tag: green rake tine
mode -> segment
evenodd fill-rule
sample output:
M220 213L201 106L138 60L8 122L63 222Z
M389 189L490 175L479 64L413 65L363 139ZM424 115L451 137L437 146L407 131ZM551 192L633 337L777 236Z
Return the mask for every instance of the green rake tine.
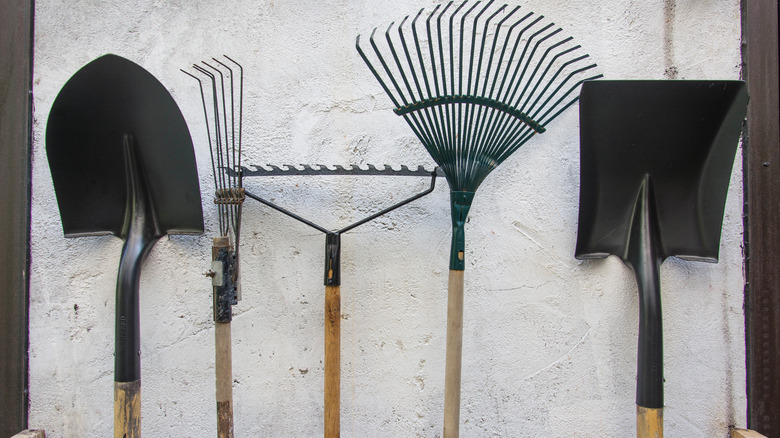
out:
M390 34L390 30L393 24L392 22L385 33L385 37L399 72L405 85L409 93L409 98L410 102L416 101L412 88L405 73L405 70L401 63L391 39ZM421 125L427 136L432 147L436 147L437 150L435 138L431 130L422 117L420 117ZM402 21L401 25L408 19L408 15ZM413 66L409 66L413 73L414 69ZM399 24L399 32L402 30ZM419 99L423 99L421 95ZM406 103L405 98L404 101Z
M376 31L376 27L370 36L369 41L386 73L387 74L405 105L408 103L400 88L391 73L387 64L378 49L374 40L374 36ZM409 117L404 116L404 118L418 137L421 139L427 139L423 142L428 144L425 149L429 149L430 140L423 136L421 131L421 127L415 116L412 115ZM361 55L366 62L368 62L366 57L361 50ZM392 99L396 107L400 106L396 100ZM374 71L378 78L379 77L375 70ZM387 89L386 85L384 89Z
M535 96L538 89L542 82L547 76L547 75L554 64L560 57L581 48L581 46L577 45L556 54L550 61L545 69L542 73L534 87L528 95L528 97L525 101L520 108L526 108L530 100ZM541 96L544 92L549 86L550 82L548 80L547 85L540 94ZM574 37L570 37L561 43L569 41Z
M435 96L431 91L430 84L421 49L416 26L417 21L424 9L420 9L417 15L412 22L412 32L414 39L415 47L420 65L420 71L425 83L428 99L438 97L438 81L434 72L433 77L437 89ZM443 114L440 107L437 109L431 108L430 110L436 123L432 123L437 132L440 142L436 150L441 150L446 149L446 143L449 142L448 133L445 127ZM435 72L435 60L433 56L433 44L430 38L430 19L441 5L437 5L427 19L428 27L429 44L431 56L432 69ZM403 33L399 29L399 33L404 49L408 53ZM417 84L417 79L415 74L415 81ZM412 65L411 59L408 64ZM421 96L423 91L420 91ZM428 110L426 108L426 115Z
M460 22L459 43L459 55L458 60L459 64L458 79L458 94L463 96L463 54L464 48L463 39L466 17L480 5L481 1L477 1L461 18ZM464 162L467 162L463 152L468 150L468 146L466 145L464 135L458 136L458 148L459 152L456 156L457 161L456 168L462 170ZM466 115L464 115L463 103L457 102L457 108L458 132L463 133L465 130ZM458 177L463 185L467 180L464 174ZM469 109L467 104L466 111Z
M512 34L515 28L535 13L530 12L511 25L508 29L507 34L501 47L501 53L497 62L496 72L493 78L490 92L488 96L493 99L498 100L502 88L511 63L511 55L509 61L507 64L507 69L498 91L495 95L494 92L503 63L502 62ZM515 50L518 43L516 41L515 46ZM522 29L521 34L525 31ZM516 9L520 9L519 5Z
M437 34L440 62L440 70L442 78L442 82L441 95L447 95L446 67L444 53L444 47L442 39L441 21L444 14L454 2L450 1L437 17ZM454 120L451 120L449 108L446 107L442 108L439 109L446 115L446 128L448 135L448 142L443 152L446 155L451 155L451 151L454 149L455 139L455 131ZM449 164L442 170L449 170L449 172L445 172L445 174L453 174L452 166L452 161L449 161ZM440 166L444 166L444 161L440 165ZM447 183L451 184L449 179ZM446 153L450 150L450 154Z
M481 95L485 96L492 66L496 47L502 27L503 23L507 21L514 13L520 9L520 6L517 6L496 24L496 30L494 34L489 58ZM482 117L483 108L481 105L478 110L477 119L479 120L477 129L475 131L475 139L477 142L477 149L481 150L484 140L483 133L484 135L487 119L488 109L484 109L486 115ZM501 58L499 59L496 71L500 69ZM516 22L509 30L508 36L512 29L520 22ZM487 36L487 24L483 33ZM490 114L491 120L495 111L491 111ZM480 58L482 57L482 53L480 53ZM495 77L493 83L495 86ZM502 49L502 54L505 52Z
M408 17L407 15L398 27L398 32L410 71L421 101L427 99L421 87L411 56L403 31L403 25ZM424 108L423 111L428 123L433 129L437 143L437 149L440 149L443 139L439 128L439 124L434 122L431 118L430 112L433 112L435 120L435 112L428 108ZM414 22L413 20L412 31L416 40L416 33L414 29ZM422 8L418 13L414 20L416 20L422 12ZM421 64L420 69L424 77L424 68ZM422 64L421 55L420 60ZM430 97L430 90L428 94ZM418 48L417 52L420 53ZM427 83L427 76L426 79L426 85Z
M556 31L543 37L537 41L531 50L530 55L527 51L536 38L538 36L554 26L554 23L550 23L530 36L526 43L516 66L513 76L508 85L505 96L502 100L512 105L516 94L528 68L536 51L540 44L553 35ZM512 91L511 95L509 95L510 88ZM518 71L520 73L519 78L517 75ZM526 58L526 53L529 56Z
M441 5L439 3L431 12L426 20L426 28L428 40L429 53L431 61L431 68L434 85L434 89L435 93L431 94L431 97L439 97L442 95L439 90L438 77L436 74L436 64L433 45L434 47L430 25L430 21L433 16ZM420 47L415 31L415 42L418 48L418 53ZM426 79L426 85L429 83ZM414 22L413 20L413 30L414 28ZM423 64L421 57L421 65Z
M526 94L529 88L533 82L542 65L549 55L551 51L572 40L574 37L568 37L548 47L536 63L536 66L528 78L522 92L521 92L515 105L515 107L522 107L521 102L523 96L531 96L543 77L541 75L537 81L537 85L532 89L531 93ZM560 28L555 32L556 34L562 30Z
M485 74L485 78L481 95L486 96L487 87L489 80L490 74L493 64L493 59L495 54L495 50L499 36L502 26L506 21L510 19L513 14L520 9L520 6L516 6L516 7L500 20L496 25L496 31L494 34L492 45L489 58L487 65L487 70ZM500 59L496 67L497 71L500 67ZM512 28L510 26L510 33ZM495 78L494 83L495 85Z
M515 124L511 124L504 129L500 129L499 134L490 138L496 138L492 146L511 143L518 135L524 135L529 132L521 126ZM530 110L518 105L520 101L527 91L542 64L552 50L573 39L569 37L549 47L536 64L536 67L528 79L516 105L521 112L528 113ZM539 78L532 92L528 94L528 98L526 102L531 98L538 85L545 76L549 69L557 58L568 51L564 51L556 56L549 62L545 71ZM511 116L506 115L501 115L497 122L502 128L506 126L507 120L511 120ZM551 36L558 33L561 29L559 29L539 41L533 51L535 52L539 44ZM533 129L537 133L542 130ZM534 56L532 52L529 61ZM553 82L549 81L548 86ZM529 139L533 134L528 136Z
M507 95L511 87L512 81L511 79L508 85L506 82L508 77L514 63L513 61L520 43L524 34L544 18L543 14L530 23L519 32L517 36L508 60L506 66L503 77L496 95L496 99L502 101L506 102L506 94L503 99L501 96L505 85L507 85ZM522 60L521 58L517 63L513 77L516 73Z
M467 85L467 95L472 97L472 89L471 91L476 37L478 20L491 5L493 4L494 0L490 0L487 4L476 16L472 28L472 37L470 53L469 69L469 73ZM499 9L486 19L480 45L480 53L477 65L477 70L473 84L475 94L477 90L483 57L484 46L490 22L496 15L504 10L507 5L503 5ZM466 121L464 119L466 131L463 137L466 144L472 145L472 138L474 114L478 109L481 112L482 105L468 104L466 107ZM472 147L467 147L467 153L466 162L470 162L470 155L474 152Z
M380 75L367 58L359 44L360 40L360 35L358 35L356 39L356 49L361 57L364 61L372 73L393 103L396 108L401 106L394 96L390 91L386 84ZM376 31L376 29L373 30Z

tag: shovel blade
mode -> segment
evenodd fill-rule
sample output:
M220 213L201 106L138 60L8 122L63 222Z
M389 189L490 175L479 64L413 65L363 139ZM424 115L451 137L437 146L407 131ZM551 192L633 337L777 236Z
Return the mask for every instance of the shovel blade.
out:
M670 256L713 262L717 261L725 201L736 149L748 98L745 83L740 81L590 81L583 85L580 98L581 176L579 222L575 256L579 259L598 258L614 255L627 259L631 223L643 181L647 178L653 185L656 230L661 260Z
M47 122L46 148L65 235L69 237L111 234L125 238L128 224L128 189L123 146L126 135L136 140L138 166L143 169L158 229L154 234L199 234L203 232L201 201L192 141L185 121L175 102L164 86L151 74L133 62L115 55L105 55L87 64L69 79L56 98Z

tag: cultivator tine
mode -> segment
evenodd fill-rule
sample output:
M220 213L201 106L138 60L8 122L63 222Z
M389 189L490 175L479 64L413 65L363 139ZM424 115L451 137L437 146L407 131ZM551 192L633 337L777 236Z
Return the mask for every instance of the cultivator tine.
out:
M246 196L242 185L241 160L241 145L243 106L243 66L224 54L225 59L236 66L240 72L238 91L238 125L236 121L236 86L234 67L219 58L211 58L213 63L203 61L192 66L194 70L208 78L211 84L211 97L207 99L202 79L186 71L182 71L199 82L214 177L215 193L214 202L217 206L218 216L219 236L213 239L212 258L213 307L215 326L215 355L218 438L233 438L232 373L231 332L232 308L241 298L239 275L240 228L242 204ZM227 73L229 82L227 90L225 82ZM207 101L211 100L210 110Z

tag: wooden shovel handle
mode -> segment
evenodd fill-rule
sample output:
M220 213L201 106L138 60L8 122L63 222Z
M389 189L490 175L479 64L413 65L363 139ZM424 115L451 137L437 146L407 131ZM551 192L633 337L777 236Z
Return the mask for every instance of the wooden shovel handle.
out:
M645 408L637 405L637 438L663 438L663 408Z
M340 322L341 318L340 307L340 286L326 286L325 297L325 341L324 384L324 438L338 438L340 434Z
M140 438L140 416L141 401L140 394L141 384L140 380L130 382L114 382L114 438Z
M459 434L459 418L460 398L463 320L464 276L464 270L450 270L448 286L448 299L446 345L445 384L444 415L444 423L443 434L444 438L457 438Z

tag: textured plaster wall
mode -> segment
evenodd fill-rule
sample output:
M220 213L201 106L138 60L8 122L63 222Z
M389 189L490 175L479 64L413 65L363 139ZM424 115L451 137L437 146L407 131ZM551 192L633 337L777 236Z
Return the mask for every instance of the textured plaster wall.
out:
M211 284L203 275L209 268L211 237L216 234L209 156L196 82L178 71L197 61L226 53L245 64L245 163L434 164L405 123L391 112L391 104L354 50L354 38L437 1L87 1L37 0L35 14L35 103L30 320L30 426L44 428L50 438L111 435L115 279L122 242L114 237L63 238L44 145L47 115L58 90L79 67L105 53L116 53L142 65L164 83L183 110L195 143L207 231L204 236L172 236L159 241L145 264L141 281L142 425L145 436L207 437L216 435ZM637 315L637 295L633 277L617 258L585 262L574 260L579 182L577 105L499 167L484 183L475 199L468 226L462 400L463 437L628 437L634 434ZM447 271L450 234L447 187L442 180L432 195L344 235L342 253L342 434L346 437L435 437L441 435ZM322 435L323 339L323 235L254 202L246 202L243 238L243 300L234 308L233 339L236 436L243 437L299 437ZM731 180L718 265L669 259L662 267L667 435L673 437L726 437L728 425L745 426L741 164L738 160ZM607 78L737 79L740 73L739 1L528 0L521 6L552 18L587 49ZM428 185L423 178L246 179L246 187L334 229Z

